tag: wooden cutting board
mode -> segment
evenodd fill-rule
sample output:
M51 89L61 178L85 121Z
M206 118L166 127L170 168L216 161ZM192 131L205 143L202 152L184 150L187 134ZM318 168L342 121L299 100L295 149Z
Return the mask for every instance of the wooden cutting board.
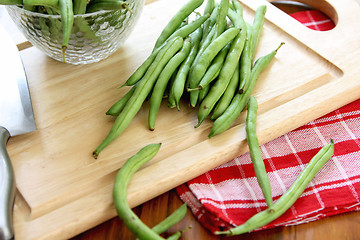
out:
M127 88L117 89L148 56L160 32L168 21L187 0L158 0L145 6L142 16L128 40L119 50L107 59L98 63L82 66L67 65L51 59L33 47L21 51L28 78L38 130L33 133L12 138L7 146L14 166L18 192L16 200L14 218L16 239L63 239L72 237L117 215L112 204L112 186L115 174L127 159L147 144L161 142L162 146L158 155L138 172L130 183L128 201L134 207L171 189L246 152L247 148L243 113L228 131L210 139L206 138L213 122L207 120L198 128L194 128L197 122L196 109L190 109L185 101L181 103L181 111L168 108L165 100L159 112L155 131L149 131L147 127L148 102L145 104L125 132L102 152L96 161L92 156L92 152L107 134L115 119L104 114L108 108L126 92ZM263 33L256 56L261 56L275 49L282 40L286 43L280 50L269 68L261 75L254 93L259 102L258 135L261 145L346 104L360 98L360 31L359 4L354 0L334 1L316 1L317 7L331 16L338 24L333 30L324 32L315 31L307 28L265 0L243 0L245 19L252 23L255 9L265 3L268 7Z

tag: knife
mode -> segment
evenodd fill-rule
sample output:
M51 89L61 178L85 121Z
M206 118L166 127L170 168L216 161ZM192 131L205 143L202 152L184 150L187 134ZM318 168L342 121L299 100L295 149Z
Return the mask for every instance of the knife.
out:
M15 194L15 177L9 156L6 149L7 141L12 137L20 134L24 134L36 130L36 126L33 112L29 90L24 68L19 53L18 49L5 30L0 25L0 240L14 239L14 235L12 219Z

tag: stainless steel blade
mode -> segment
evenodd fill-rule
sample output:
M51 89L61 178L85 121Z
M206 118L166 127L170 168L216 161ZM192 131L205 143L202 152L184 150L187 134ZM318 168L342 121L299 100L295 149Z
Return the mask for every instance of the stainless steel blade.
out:
M4 127L9 131L11 136L13 136L29 132L36 130L36 126L26 77L20 56L17 48L3 28L0 28L0 84L0 126Z
M10 159L6 149L6 145L10 137L35 130L36 128L26 76L18 50L16 46L2 27L0 25L0 240L9 240L14 238L14 233L12 219L15 194L15 177Z

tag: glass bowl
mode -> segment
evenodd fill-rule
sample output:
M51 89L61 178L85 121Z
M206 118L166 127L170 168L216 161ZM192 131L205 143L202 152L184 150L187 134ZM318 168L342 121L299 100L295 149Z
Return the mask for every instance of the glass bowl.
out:
M74 16L74 22L67 49L65 53L65 62L76 65L94 63L106 58L116 51L124 42L132 31L142 11L146 0L127 0L128 6L130 10L126 9L106 11L102 11ZM58 61L63 61L62 42L62 27L60 15L50 15L32 12L17 6L6 6L7 11L14 22L30 43L52 58Z

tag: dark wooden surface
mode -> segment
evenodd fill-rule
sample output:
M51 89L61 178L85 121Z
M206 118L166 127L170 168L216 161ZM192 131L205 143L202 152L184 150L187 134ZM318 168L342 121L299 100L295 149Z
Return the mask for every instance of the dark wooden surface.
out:
M356 212L342 214L335 216L325 218L317 221L295 226L281 227L269 230L255 232L233 237L215 236L202 226L194 217L189 208L186 215L181 221L166 232L162 236L166 238L173 233L191 226L191 229L183 233L181 239L186 240L216 240L225 239L232 240L236 239L245 240L251 239L252 240L262 239L273 240L277 239L286 240L304 239L309 240L351 240L360 239L360 213ZM133 209L134 212L139 216L142 221L150 227L155 225L162 220L168 215L183 204L175 190L171 190ZM96 240L100 239L113 240L131 240L136 238L126 227L119 218L116 217L108 221L73 238L72 240ZM288 5L279 3L275 5L289 14L297 11L306 10L306 6L294 4Z

